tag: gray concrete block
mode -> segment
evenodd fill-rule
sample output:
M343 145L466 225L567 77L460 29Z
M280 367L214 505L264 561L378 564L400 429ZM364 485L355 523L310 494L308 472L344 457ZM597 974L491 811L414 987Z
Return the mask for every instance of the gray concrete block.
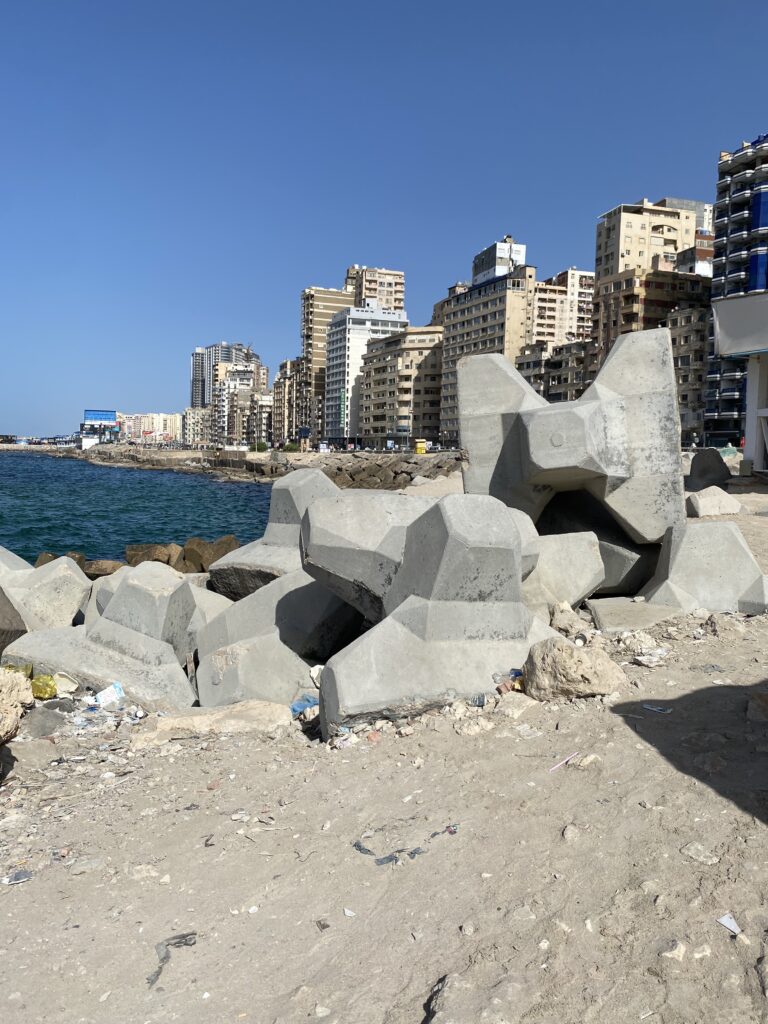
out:
M150 637L170 643L178 643L180 638L184 636L196 607L192 586L184 585L184 575L159 562L148 561L139 564L123 577L103 613L103 617Z
M494 689L494 673L522 667L532 643L556 634L518 602L458 602L432 601L416 596L408 598L391 614L325 664L320 687L321 726L326 737L339 725L383 717L397 718L420 713L460 698L468 698Z
M692 458L689 471L685 478L685 487L689 492L699 491L712 486L724 487L730 480L732 476L730 470L717 449L707 448L696 451Z
M0 650L25 632L71 625L82 617L91 589L91 582L70 558L63 556L34 569L8 571L0 577Z
M635 601L628 597L614 597L594 598L587 601L586 606L593 618L596 628L607 634L616 634L645 630L663 621L680 616L682 613L679 607Z
M197 632L197 649L200 660L219 648L272 632L276 627L281 641L302 658L323 662L356 637L362 628L361 614L303 571L299 571L282 576L227 608Z
M386 492L347 490L333 497L319 499L312 503L305 514L301 528L302 559L305 571L372 622L379 621L386 613L385 600L403 561L407 527L424 512L434 505L439 499Z
M41 630L23 635L6 648L0 657L0 664L18 666L32 664L35 674L64 672L73 678L81 687L101 690L116 681L120 682L129 698L147 707L189 707L194 703L195 697L185 674L176 661L171 664L152 666L87 639L84 627L75 627Z
M335 496L340 490L320 469L302 469L293 472L275 482L272 489L269 518L264 535L261 539L239 548L220 558L210 566L210 576L212 589L234 600L239 600L282 575L302 569L299 549L301 520L308 506L320 499Z
M768 611L768 603L765 599L765 579L757 562L737 526L730 522L690 522L686 525L670 528L664 538L656 574L641 592L650 603L676 606L687 612L703 607L712 611L742 611L753 615Z
M523 600L533 612L545 622L549 622L551 609L555 604L566 602L574 608L600 588L605 578L605 569L597 536L591 532L549 535L539 537L539 555L536 567L522 585Z
M180 664L185 665L188 657L193 655L197 647L197 635L213 620L232 606L233 602L223 595L204 589L192 582L185 580L181 588L188 588L194 610L185 628L182 619L177 620L176 625L177 632L171 632L167 639L176 653Z
M734 515L739 514L742 510L741 503L733 496L729 494L718 486L712 485L689 494L686 500L686 508L689 518L699 518L709 516Z
M0 546L0 576L5 572L10 572L22 570L30 570L33 568L32 564L26 561L8 549Z
M170 644L136 631L100 616L90 626L86 626L86 636L87 640L108 650L131 658L150 666L157 666L178 663L178 659L174 650Z
M87 627L93 624L98 617L102 615L106 607L126 574L131 574L132 568L128 566L123 566L113 574L101 578L93 582L89 599L84 615L84 623Z
M680 459L680 433L676 384L668 329L630 333L619 338L595 381L577 401L550 405L540 397L502 355L465 356L458 364L459 409L462 443L469 453L469 466L464 475L465 492L492 495L528 514L535 522L555 492L582 488L599 500L636 543L659 542L667 528L685 520Z
M244 700L258 699L288 705L302 692L316 692L308 665L281 641L277 628L267 634L221 647L201 659L196 674L200 705L204 707L218 706Z

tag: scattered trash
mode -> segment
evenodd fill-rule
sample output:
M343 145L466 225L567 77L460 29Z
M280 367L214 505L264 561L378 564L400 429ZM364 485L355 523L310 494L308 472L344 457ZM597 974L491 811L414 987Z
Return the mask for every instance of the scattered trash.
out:
M31 872L27 870L19 869L0 879L0 883L7 885L16 885L31 880L33 876Z
M297 718L301 713L308 709L319 705L319 699L316 695L303 694L291 703L290 707L293 718Z
M470 699L469 704L472 706L481 708L486 706L487 700L487 695L484 693L480 693Z
M48 700L56 697L58 694L56 685L52 676L46 674L42 674L34 677L31 681L32 694L36 699L43 700Z
M665 707L660 705L643 703L642 708L655 713L668 715L672 713L673 709L672 707Z
M122 685L118 682L114 682L109 686L97 693L94 698L95 704L100 708L113 707L119 707L125 702L125 694Z
M657 648L646 653L638 654L634 656L633 663L644 667L653 668L660 666L669 653L669 648Z
M717 922L731 932L733 936L737 936L742 933L742 930L731 913L728 913L717 919Z
M159 962L158 968L147 977L147 981L150 989L156 984L165 966L169 962L171 955L170 948L178 948L186 946L192 946L196 944L197 932L189 932L175 935L168 938L156 944L155 948Z
M352 844L354 849L363 855L375 857L374 863L378 866L383 866L390 864L404 863L401 855L405 855L409 860L414 860L428 851L422 846L399 848L386 855L379 857L359 840ZM458 823L450 823L443 828L430 834L428 843L442 835L456 835L459 828Z
M204 841L204 847L210 847L214 846L213 839L214 834L213 833L206 836L202 837Z
M349 918L353 918L357 916L355 912L350 909L345 907L343 911L345 916Z
M330 923L322 919L319 919L314 922L321 933L331 927Z
M549 772L553 772L563 766L567 764L572 760L579 755L579 751L576 751L558 763L553 766L549 768Z
M57 691L57 695L62 696L68 696L78 691L80 687L76 680L64 672L59 671L52 676Z

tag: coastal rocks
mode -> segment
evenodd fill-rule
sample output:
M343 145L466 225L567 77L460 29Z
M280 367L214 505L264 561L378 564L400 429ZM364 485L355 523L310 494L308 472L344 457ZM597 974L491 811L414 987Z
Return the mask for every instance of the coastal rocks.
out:
M553 637L534 644L531 648L522 670L522 680L525 693L536 700L544 701L559 698L577 698L611 694L623 688L626 683L626 678L621 668L599 647L578 647L562 637Z
M94 581L110 576L125 567L126 563L117 560L101 559L87 560L84 565L84 572L88 578Z
M128 565L134 567L149 561L168 565L177 571L185 573L194 573L207 572L213 562L240 546L237 538L230 533L211 542L199 537L190 537L183 546L175 543L161 544L154 543L127 545L126 550L126 561Z
M82 616L90 591L91 583L78 567L68 558L59 558L38 568L11 570L0 575L0 651L26 632L60 626L71 625L79 618L82 622Z
M182 587L183 576L168 567L151 561L140 564L124 576L103 612L104 617L146 636L171 643L181 643L196 607L191 587Z
M6 669L0 669L0 745L7 742L16 735L25 709L34 705L34 701L30 681L23 672Z
M177 662L153 665L104 646L88 638L84 626L35 631L26 634L7 647L0 657L0 664L18 667L31 665L35 674L52 674L61 672L71 677L80 687L100 691L117 680L130 698L145 707L190 707L194 702L195 696L184 672Z
M196 672L197 687L201 707L212 707L244 700L256 699L282 704L289 704L301 693L315 691L308 664L282 642L276 628L260 636L219 648L201 660Z
M193 537L187 540L183 547L183 559L192 572L207 572L213 563L224 556L240 547L238 539L233 535L226 535L213 542L209 542L199 537Z
M332 496L338 493L338 488L319 470L296 470L274 484L272 492L268 524L263 538L226 554L210 566L210 584L212 589L234 600L242 598L282 575L302 569L299 546L301 520L309 505L320 498Z

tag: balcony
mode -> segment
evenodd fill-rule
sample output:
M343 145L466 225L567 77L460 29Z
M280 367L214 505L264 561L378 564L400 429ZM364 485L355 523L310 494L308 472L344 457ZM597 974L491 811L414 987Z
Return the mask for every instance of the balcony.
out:
M727 240L727 233L728 232L724 231L715 235L714 242L714 246L717 247L721 246L725 244Z
M735 223L747 221L751 216L749 206L747 206L737 211L732 211L730 215L730 223Z
M730 234L729 239L730 242L739 242L746 241L748 238L750 233L748 229L744 227L737 227L737 229Z
M726 370L722 371L722 377L725 379L732 380L736 379L740 380L745 376L745 371L741 369L735 369L733 370Z
M720 372L711 372L706 375L706 379L709 381L720 381L721 377Z
M752 193L752 189L751 185L744 185L746 186L739 187L737 191L732 191L731 196L731 202L734 202L738 200L749 198Z
M743 260L748 258L749 254L748 248L744 247L728 251L728 258L729 262L732 260Z
M720 399L739 399L741 395L740 389L729 388L729 389L720 391Z
M728 282L742 280L746 279L747 275L747 271L741 268L733 269L734 270L729 269L727 274L727 278Z

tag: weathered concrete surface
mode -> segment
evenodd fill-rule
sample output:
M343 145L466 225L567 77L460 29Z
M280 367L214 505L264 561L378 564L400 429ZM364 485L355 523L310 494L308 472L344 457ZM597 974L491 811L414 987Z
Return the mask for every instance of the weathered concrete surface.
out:
M362 627L361 614L303 571L299 571L279 577L256 592L231 605L198 631L197 640L198 655L201 660L219 648L277 630L281 641L302 658L323 662L359 635Z
M5 572L25 570L31 570L33 566L10 550L0 546L0 576Z
M675 377L668 329L630 333L619 338L595 381L577 401L550 405L540 397L502 355L467 356L457 364L462 442L470 455L464 478L466 492L490 494L528 514L535 522L555 492L582 488L600 500L636 543L659 542L668 527L681 523L685 517L680 459L680 431Z
M294 472L273 484L268 525L262 538L226 554L210 566L211 588L234 600L239 600L282 575L302 569L299 546L301 522L307 507L320 499L338 494L338 489L321 470L307 469Z
M256 699L289 705L299 693L315 691L308 664L282 642L276 628L269 632L248 640L240 641L218 649L201 659L196 674L200 704L204 707L218 706L244 700Z
M62 557L35 569L22 569L10 570L0 575L0 650L28 631L71 625L82 616L91 588L91 582L71 559Z
M689 495L686 500L686 509L689 517L696 518L725 515L736 515L741 513L742 509L741 503L733 496L729 494L718 486L712 485L701 489Z
M592 615L596 628L607 634L630 632L647 629L665 620L679 616L682 612L678 607L651 603L644 601L633 601L630 597L614 597L594 598L586 602L587 609Z
M172 632L168 638L181 664L185 665L188 657L193 655L198 645L198 635L209 623L232 606L233 602L225 596L198 586L186 579L181 588L188 588L194 610L186 627L182 628L181 620L178 624L178 632Z
M153 706L188 707L194 703L194 694L184 673L177 662L152 667L136 659L106 648L88 639L85 634L85 627L71 627L37 631L25 634L5 649L0 658L0 663L15 666L32 665L35 674L63 672L72 677L80 686L98 691L117 681L121 683L127 695L149 709Z
M611 694L625 688L627 680L622 670L601 647L578 647L564 638L556 636L532 645L522 671L523 688L526 694L537 700L547 700L561 698L577 698Z
M332 497L317 499L308 509L301 524L301 543L304 570L346 603L358 609L365 618L372 622L380 621L390 608L386 600L403 562L407 528L424 512L431 508L439 499L368 491L347 491Z
M403 717L445 704L458 697L468 698L494 689L493 675L522 667L532 643L555 634L518 602L476 603L432 601L419 597L411 597L364 635L328 661L322 673L320 690L321 724L325 737L343 723L375 717Z
M184 586L184 576L166 565L152 561L141 563L123 576L115 592L102 613L104 617L145 635L165 642L176 643L184 636L196 607L192 586Z
M685 486L687 491L699 491L712 486L723 487L733 478L729 468L718 451L712 447L695 452L692 458L689 472L685 479Z
M572 607L577 607L602 586L605 578L605 569L597 536L591 532L547 535L538 538L539 552L537 565L522 585L523 600L534 613L545 622L549 622L551 609L558 603L565 602Z
M153 717L136 732L131 741L131 749L140 750L182 738L251 734L271 739L277 738L290 728L292 721L291 711L288 706L257 700L246 700L235 705L218 708L193 708L183 713L175 713L162 717Z
M90 626L86 626L86 637L92 644L96 644L105 649L136 660L150 666L157 666L178 664L178 659L173 647L168 643L121 625L100 615Z
M84 615L84 624L88 627L103 613L112 597L125 576L130 574L131 568L127 566L123 566L114 573L93 582L89 599Z
M650 603L676 606L687 612L703 607L712 611L739 611L749 614L760 614L768 610L768 591L767 580L737 526L730 522L698 522L672 528L665 535L656 575L641 592Z

